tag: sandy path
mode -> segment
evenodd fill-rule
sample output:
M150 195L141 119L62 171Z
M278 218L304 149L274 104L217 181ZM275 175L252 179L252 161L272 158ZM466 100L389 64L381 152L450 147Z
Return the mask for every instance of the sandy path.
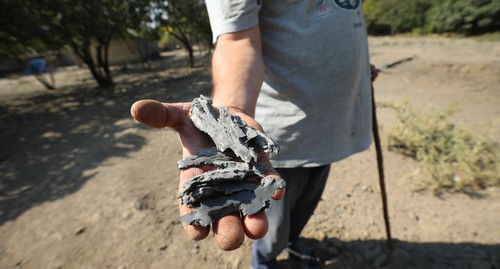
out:
M239 250L228 252L219 251L211 238L199 243L188 240L183 234L176 207L177 171L174 163L181 157L175 133L168 130L152 130L136 124L128 115L129 106L135 99L189 100L201 93L208 93L210 88L209 72L205 67L188 72L179 58L168 56L161 62L155 62L153 70L145 72L138 68L118 73L115 93L97 93L85 70L69 70L57 73L60 90L48 93L30 78L0 80L0 145L2 149L0 157L0 268L249 268L251 240L247 240ZM415 168L414 162L391 152L385 152L387 180L393 236L398 239L395 251L391 252L383 248L384 233L374 153L372 149L334 165L322 201L303 235L316 249L329 268L500 268L500 194L498 189L485 190L475 197L459 194L436 197L428 193L415 193L410 190L406 178ZM377 101L400 102L407 99L415 107L424 108L428 103L441 108L455 103L463 110L454 117L475 129L481 122L497 119L500 115L500 43L426 38L400 38L371 38L372 62L379 66L403 58L416 55L415 59L382 73L375 85ZM392 112L387 109L379 109L379 118L384 130L394 119ZM496 140L500 141L499 126L492 132Z

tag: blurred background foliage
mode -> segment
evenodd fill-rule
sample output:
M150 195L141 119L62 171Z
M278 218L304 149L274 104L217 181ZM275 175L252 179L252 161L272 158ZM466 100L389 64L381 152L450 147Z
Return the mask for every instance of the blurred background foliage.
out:
M487 33L495 32L500 30L500 1L484 0L408 0L404 1L396 0L365 0L364 3L368 32L372 35L392 35L400 33L427 34L437 34L450 33L462 35L479 35Z
M113 85L108 58L109 45L112 40L125 39L159 40L162 35L169 34L180 42L189 52L192 58L192 45L205 39L207 44L211 38L208 17L202 0L179 1L173 0L41 0L34 1L27 0L0 0L0 59L14 59L29 55L36 55L49 50L58 50L69 47L86 64L99 86L108 86Z
M193 66L193 46L210 51L212 44L208 17L203 0L36 0L0 0L0 59L18 59L22 56L39 54L51 50L71 49L85 63L100 86L111 86L113 82L109 68L108 53L110 41L120 39L135 39L159 41L161 47L183 47L190 53L190 66ZM403 33L422 34L439 34L450 33L469 36L497 32L500 28L500 1L479 0L364 0L367 30L372 35L391 35Z

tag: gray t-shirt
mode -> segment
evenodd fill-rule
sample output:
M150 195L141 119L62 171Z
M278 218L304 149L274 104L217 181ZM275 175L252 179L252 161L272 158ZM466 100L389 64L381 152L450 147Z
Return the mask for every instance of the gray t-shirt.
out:
M264 83L257 103L256 118L263 127L267 134L276 139L281 147L281 152L271 157L274 167L311 167L328 164L342 159L354 153L367 149L371 143L371 98L370 73L367 38L361 0L205 0L208 10L215 42L221 34L244 30L259 24L261 29L265 75Z

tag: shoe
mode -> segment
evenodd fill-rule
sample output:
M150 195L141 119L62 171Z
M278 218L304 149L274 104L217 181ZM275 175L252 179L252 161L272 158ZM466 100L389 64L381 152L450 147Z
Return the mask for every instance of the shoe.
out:
M292 268L303 269L310 269L323 268L322 262L318 257L314 255L313 249L305 245L301 244L293 244L286 249L289 255L290 264Z

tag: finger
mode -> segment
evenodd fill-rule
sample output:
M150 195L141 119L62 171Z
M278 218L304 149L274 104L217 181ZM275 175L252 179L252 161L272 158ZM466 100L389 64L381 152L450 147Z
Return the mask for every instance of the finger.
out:
M280 188L278 189L273 193L271 197L275 200L279 200L283 198L285 193L286 185L285 188ZM277 173L276 171L276 174L268 174L267 177L274 178L275 180L279 180L282 178L278 175L276 175Z
M214 236L217 245L220 249L228 251L233 250L239 248L244 241L245 235L241 218L236 214L232 214L221 218L215 222L213 226Z
M261 164L264 164L264 171L267 177L271 177L277 180L281 179L281 177L278 172L274 169L269 159L269 154L263 151L261 151L257 154L259 154L259 160ZM271 196L275 200L279 200L283 197L285 192L285 188L281 188L283 189L279 189Z
M202 240L206 238L210 232L210 227L206 227L190 225L185 223L182 223L185 232L192 240L196 240L197 241ZM183 205L179 205L180 216L181 215L182 216L192 211L193 209Z
M199 167L195 167L185 170L181 171L179 181L179 185L178 192L181 193L184 189L183 184L184 186L185 182L195 176L202 174L206 170L210 170L214 168L206 166L201 166ZM186 234L193 240L201 240L207 237L210 232L210 227L195 226L184 223L182 223ZM180 216L184 216L184 215L189 213L195 209L182 204L179 198L179 210Z
M263 237L264 237L268 230L269 226L267 216L265 212L261 211L257 213L252 215L245 216L243 223L243 227L246 235L248 237L251 239L259 239Z
M276 200L281 200L284 196L285 192L285 188L281 188L283 189L278 189L272 196L273 199Z
M371 73L371 78L372 82L374 82L378 76L378 75L380 71L378 68L373 65L370 65Z
M189 103L182 103L166 104L153 100L141 100L134 103L131 108L131 115L138 121L145 124L155 128L171 127L174 128L180 125L183 117L188 115L189 111L188 112Z

